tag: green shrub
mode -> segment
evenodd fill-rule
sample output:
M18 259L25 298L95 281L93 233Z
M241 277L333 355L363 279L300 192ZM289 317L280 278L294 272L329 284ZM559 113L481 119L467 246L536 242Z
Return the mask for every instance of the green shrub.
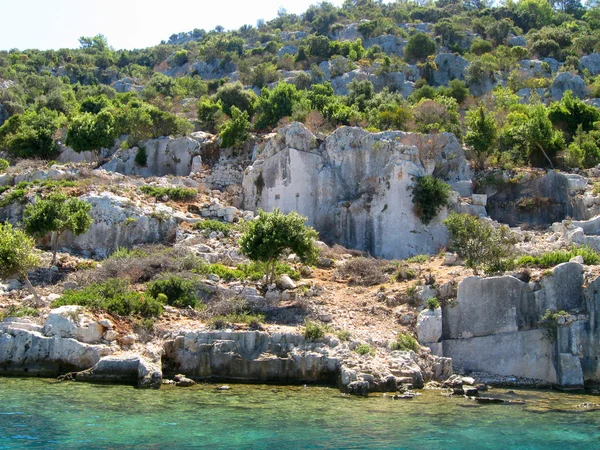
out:
M524 255L517 259L516 264L518 266L528 266L545 268L549 268L569 261L576 256L582 256L586 265L596 265L600 263L600 253L588 247L575 247L569 250L558 250L547 252L539 256L534 256Z
M21 305L20 306L12 305L7 308L6 313L6 317L18 317L35 316L39 316L39 311L35 308L25 306Z
M359 355L363 355L370 354L374 353L374 350L370 345L366 344L363 344L359 345L355 348L355 352L359 354Z
M140 145L136 153L134 161L138 166L145 167L147 166L147 154L146 147L142 145Z
M212 219L206 219L193 225L195 229L203 231L207 237L213 231L218 233L222 232L224 236L229 236L230 233L235 227L231 224Z
M110 256L111 259L119 259L136 258L140 258L148 256L148 253L140 249L127 249L122 247L118 247Z
M337 332L336 335L340 341L348 342L351 338L351 334L349 331L345 330L341 330Z
M187 280L178 276L170 276L164 279L155 281L148 286L147 292L151 297L158 299L159 295L162 294L167 297L167 304L177 307L184 308L189 306L194 307L198 305L198 295L196 286L191 280Z
M407 334L399 333L396 341L391 344L390 347L392 350L407 351L411 350L415 352L420 352L420 347L416 339L412 336Z
M440 307L440 304L437 298L433 297L434 298L429 298L426 303L427 308L428 308L433 311L434 310Z
M26 198L27 191L24 189L20 189L15 187L16 188L6 193L0 200L0 207L4 207L9 205L17 201L24 203Z
M502 226L496 229L491 225L476 217L466 214L458 214L453 212L444 222L449 231L451 248L457 252L459 256L465 260L465 265L477 272L482 266L487 273L495 272L509 264L509 258L512 254L513 247L517 240L506 226Z
M227 121L221 126L219 136L221 139L221 148L232 148L240 146L248 140L250 125L248 112L239 110L236 106L231 106L231 110L232 114L231 119Z
M417 177L412 192L414 208L417 215L425 225L428 225L437 215L442 208L448 205L451 191L449 185L438 179L430 175Z
M197 197L198 191L192 188L183 188L179 187L175 188L159 187L146 185L139 188L141 192L147 195L152 196L159 199L167 195L171 200L180 201L189 201L193 200Z
M430 55L434 54L436 50L436 43L423 32L418 32L409 38L407 44L404 49L404 53L408 58L413 59L423 59Z
M311 321L306 321L305 324L304 336L306 340L311 341L315 341L323 338L328 330L328 327Z
M492 43L489 41L481 39L475 39L472 43L471 45L470 52L475 54L479 56L485 53L490 53L493 49Z
M162 305L156 300L150 297L146 297L142 294L131 290L126 280L115 278L102 283L96 283L80 290L69 290L64 293L62 297L52 303L52 307L57 307L65 305L78 305L100 310L104 310L116 315L129 316L137 314L147 317L155 317L160 315L163 310Z
M8 169L10 165L8 161L4 159L0 159L0 173L3 172L4 172Z

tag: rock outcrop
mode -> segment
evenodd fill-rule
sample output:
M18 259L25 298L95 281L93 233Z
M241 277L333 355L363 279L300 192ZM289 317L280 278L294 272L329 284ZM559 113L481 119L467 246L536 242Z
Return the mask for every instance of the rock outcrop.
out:
M415 177L432 174L451 182L470 179L470 172L461 145L451 133L424 135L400 132L370 133L359 128L344 127L337 130L321 143L301 124L295 123L279 130L276 136L266 143L257 161L247 169L243 182L245 209L255 210L259 208L269 211L278 208L285 212L296 211L308 217L308 222L320 232L323 238L351 248L356 248L384 258L402 258L416 254L437 252L447 242L446 229L441 223L447 213L443 211L428 226L424 226L414 212L411 191Z
M564 94L568 90L572 90L574 97L583 98L586 96L588 89L584 80L578 75L574 75L568 72L563 72L556 75L550 88L550 93L552 100L557 101L561 100Z
M92 193L80 197L92 205L91 214L93 221L88 231L81 235L75 236L68 232L64 233L59 240L59 247L66 247L72 250L96 256L105 257L120 247L129 248L137 244L174 241L177 224L172 208L159 203L152 205L140 205L127 198L118 196L108 192Z
M117 151L109 162L103 166L105 170L130 175L136 175L145 177L170 175L181 176L189 176L192 171L193 164L201 166L201 148L203 144L212 143L214 137L200 131L187 137L175 138L168 137L148 140L130 149L121 149ZM136 160L136 155L141 151L146 152L145 165L140 165Z
M158 365L139 355L134 354L109 355L101 359L92 367L86 370L72 374L74 381L91 382L107 382L123 384L133 384L140 388L160 389L162 382L162 370Z
M456 367L469 372L486 372L498 375L536 379L565 387L579 387L600 383L600 365L596 357L600 347L600 327L597 317L600 307L600 278L584 286L583 268L579 263L570 262L559 265L539 282L527 283L509 275L489 278L471 277L459 283L457 300L444 306L441 316L417 321L419 340L430 347L435 353L452 358ZM432 341L441 323L441 344ZM551 317L547 315L548 311L558 313Z
M446 379L452 372L452 363L450 359L430 356L424 358L412 352L391 352L386 359L361 360L359 355L336 339L327 337L316 342L309 341L296 332L275 332L271 333L255 331L238 332L232 331L201 331L197 332L186 332L166 342L162 369L169 374L181 373L192 378L246 381L309 382L336 383L344 391L362 395L371 391L396 391L404 382L420 388L425 381Z

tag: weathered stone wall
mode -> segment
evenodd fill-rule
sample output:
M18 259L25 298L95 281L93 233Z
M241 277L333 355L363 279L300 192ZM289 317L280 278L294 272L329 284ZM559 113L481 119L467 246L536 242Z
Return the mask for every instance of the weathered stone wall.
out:
M559 265L539 282L526 283L511 276L482 278L478 277L467 278L460 283L456 300L443 307L441 317L430 313L418 320L419 340L430 347L434 353L452 358L455 366L467 371L486 372L498 375L532 378L569 387L576 387L600 382L600 366L596 358L600 348L600 325L597 314L600 304L600 278L585 287L582 265L572 262ZM564 311L569 314L559 317L556 322L543 322L543 316L548 311ZM435 325L436 320L441 323L441 333L431 333L440 327Z
M441 223L448 211L443 211L426 227L414 213L411 192L415 177L432 174L451 182L470 178L470 172L461 145L452 134L423 135L399 132L370 133L359 128L344 127L337 130L321 143L301 124L295 123L279 130L278 134L266 143L258 160L246 170L243 182L245 209L255 210L261 208L267 211L279 208L284 212L296 211L308 217L308 222L318 230L323 238L385 258L402 258L416 254L437 252L447 241L447 230Z

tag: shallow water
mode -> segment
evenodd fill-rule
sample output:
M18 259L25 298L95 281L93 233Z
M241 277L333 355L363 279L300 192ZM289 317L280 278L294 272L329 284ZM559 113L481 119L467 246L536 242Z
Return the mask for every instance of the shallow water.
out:
M296 449L300 448L453 449L483 448L496 449L600 448L600 411L578 412L580 403L600 403L600 396L565 394L549 391L517 391L514 395L498 388L485 394L526 401L524 405L480 405L463 398L446 398L438 391L421 391L422 395L411 400L396 400L378 395L365 398L342 396L337 389L321 387L285 387L261 385L232 385L230 391L217 391L212 383L188 388L164 387L160 391L138 390L128 386L86 384L73 382L57 383L52 380L0 378L0 448L208 448L213 449L248 448Z

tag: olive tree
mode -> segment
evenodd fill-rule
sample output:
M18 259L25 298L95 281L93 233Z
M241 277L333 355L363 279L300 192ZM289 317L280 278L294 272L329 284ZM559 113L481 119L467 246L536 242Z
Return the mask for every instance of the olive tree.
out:
M257 218L249 223L245 231L239 239L239 243L242 253L254 261L260 261L266 263L266 284L273 282L276 262L286 250L295 253L302 263L313 263L319 253L313 242L318 236L317 232L312 228L305 225L307 218L295 212L284 214L276 208L273 212L269 213L260 210Z
M41 302L28 277L28 271L33 269L39 265L39 257L35 248L33 239L27 235L24 231L18 229L14 229L10 223L0 223L0 277L4 279L8 278L19 277L23 279L29 291L34 297L36 303Z
M24 213L24 223L25 231L29 234L38 237L43 237L51 232L51 246L53 254L52 265L56 260L56 256L58 241L59 237L66 231L79 235L85 233L89 228L92 222L92 217L88 214L91 209L91 204L77 198L70 198L63 194L56 193L51 195L44 199L39 199L36 203L28 205Z

